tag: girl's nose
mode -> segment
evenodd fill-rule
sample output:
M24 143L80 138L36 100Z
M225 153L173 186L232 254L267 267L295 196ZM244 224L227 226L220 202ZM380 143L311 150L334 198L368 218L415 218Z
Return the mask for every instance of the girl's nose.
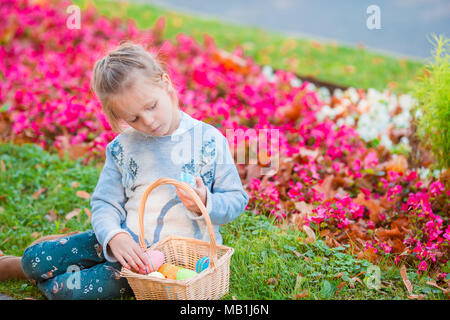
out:
M148 115L145 115L143 119L146 126L152 127L153 122L154 122L150 115L146 114Z

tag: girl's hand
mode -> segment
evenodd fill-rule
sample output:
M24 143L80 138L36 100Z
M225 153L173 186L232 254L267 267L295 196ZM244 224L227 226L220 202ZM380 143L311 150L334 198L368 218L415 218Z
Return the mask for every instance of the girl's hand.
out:
M181 201L187 209L194 212L200 216L201 214L200 208L196 204L191 196L179 187L176 187L176 192ZM206 208L207 198L207 191L206 186L205 186L201 177L196 177L196 181L197 187L192 188L197 194L200 198L205 206Z
M109 241L108 245L112 253L117 260L121 263L123 267L129 269L133 268L134 270L143 274L146 274L146 265L150 265L150 262L147 257L144 250L137 244L131 236L127 233L122 232L117 234Z

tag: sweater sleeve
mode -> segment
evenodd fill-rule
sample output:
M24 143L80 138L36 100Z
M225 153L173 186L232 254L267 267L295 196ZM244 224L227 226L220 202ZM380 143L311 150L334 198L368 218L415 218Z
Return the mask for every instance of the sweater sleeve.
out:
M121 174L111 155L111 142L106 146L106 157L104 166L101 172L95 189L91 198L92 217L91 222L93 229L97 239L102 246L105 259L111 262L117 262L117 260L110 251L107 246L112 237L121 232L130 233L120 227L122 223L126 218L126 212L124 208L126 200L125 190L122 184Z
M225 224L234 220L237 216L243 212L247 205L249 200L248 196L242 185L235 163L229 148L228 140L222 135L217 146L217 155L215 167L215 176L212 185L211 190L207 189L207 197L206 208L213 224L218 225Z

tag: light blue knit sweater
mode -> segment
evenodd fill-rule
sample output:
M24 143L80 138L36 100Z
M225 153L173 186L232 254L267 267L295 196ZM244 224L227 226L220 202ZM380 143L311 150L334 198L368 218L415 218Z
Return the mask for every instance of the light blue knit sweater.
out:
M92 226L98 241L102 245L105 258L112 263L117 261L107 247L109 240L119 232L128 232L138 243L138 211L141 199L146 188L160 178L169 178L180 180L181 175L187 173L195 177L200 176L207 189L207 209L213 225L217 244L222 244L222 237L219 232L219 225L225 224L233 220L244 211L248 203L248 196L243 187L229 148L228 142L224 135L213 126L193 118L181 110L182 117L179 127L170 135L156 137L144 134L130 127L116 137L107 145L105 163L91 199L92 215ZM186 208L176 195L175 186L166 184L156 187L149 195L145 206L144 225L145 238L147 245L151 245L169 235L177 235L209 241L205 220L203 216L198 216Z

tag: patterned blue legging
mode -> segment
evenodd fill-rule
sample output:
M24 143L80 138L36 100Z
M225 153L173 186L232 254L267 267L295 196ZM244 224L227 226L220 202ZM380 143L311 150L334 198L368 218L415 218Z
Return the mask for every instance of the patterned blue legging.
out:
M89 231L53 240L37 243L27 248L22 257L22 267L24 272L28 277L36 282L38 287L49 300L77 300L116 299L133 294L126 278L120 278L120 262L113 263L109 262L104 258L101 245L99 244L93 231Z

